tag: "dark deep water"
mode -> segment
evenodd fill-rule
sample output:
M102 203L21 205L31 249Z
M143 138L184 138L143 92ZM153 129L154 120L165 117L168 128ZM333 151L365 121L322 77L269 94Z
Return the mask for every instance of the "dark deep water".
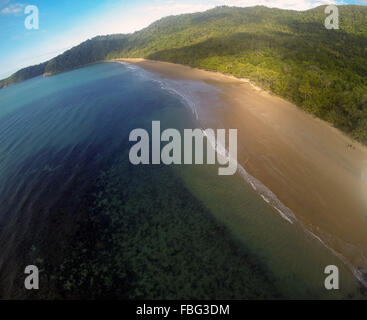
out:
M78 196L84 194L97 178L101 169L107 165L128 146L128 135L132 129L139 127L143 115L148 120L151 113L177 103L176 99L160 89L156 84L137 75L132 77L131 72L128 68L113 64L100 64L48 78L38 78L14 86L0 92L0 206L1 246L0 269L10 270L1 274L2 282L7 284L9 276L22 258L32 249L26 246L43 238L38 232L45 228L45 223L60 207L67 206L66 214L73 215L78 202Z
M311 277L315 270L305 271L299 256L311 256L322 265L318 258L325 254L322 248L310 249L309 240L285 230L289 227L256 195L237 178L226 178L220 186L213 187L219 179L214 168L189 168L179 169L161 166L133 166L128 162L129 132L136 128L150 128L152 120L161 120L164 127L186 128L195 127L194 117L182 99L168 90L163 90L160 82L138 68L112 63L103 63L46 78L35 78L0 91L0 298L7 298L238 298L280 298L357 297L352 284L336 296L328 295L322 290L322 276L302 289L298 281L304 273ZM247 245L233 236L226 221L227 213L236 212L240 209L245 214L257 213L257 218L247 220L242 230L249 235ZM24 291L24 267L31 264L37 265L41 271L40 291L35 292ZM219 198L226 183L242 194L234 200ZM287 235L294 248L291 257L283 244ZM222 214L216 209L226 202L226 214ZM288 255L285 263L279 262L282 255ZM274 250L265 245L275 241ZM259 230L259 236L253 236L254 230ZM297 252L301 247L309 252ZM207 184L197 180L201 177Z

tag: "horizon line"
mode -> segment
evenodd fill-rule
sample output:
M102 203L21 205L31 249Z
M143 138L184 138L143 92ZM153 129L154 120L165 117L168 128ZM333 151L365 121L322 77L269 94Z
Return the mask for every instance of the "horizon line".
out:
M207 12L219 8L230 8L245 9L259 7L263 7L269 9L274 9L283 11L304 12L314 10L321 7L325 7L330 5L334 5L338 7L345 6L354 6L356 7L363 6L367 7L367 4L351 4L345 3L347 4L324 4L311 8L303 10L287 9L280 8L276 7L271 7L264 5L241 6L219 5L209 9L201 11L197 11L189 13L175 14L164 16L154 21L147 26L132 32L128 33L115 33L101 34L88 38L81 42L70 47L49 59L18 69L9 75L3 78L0 78L0 82L9 78L15 74L20 71L28 68L34 66L40 65L49 61L57 57L87 41L89 41L99 37L105 37L115 35L132 35L136 33L140 32L148 28L154 24L164 19L171 17L175 17L194 14ZM44 53L39 55L40 56L46 55L50 53Z

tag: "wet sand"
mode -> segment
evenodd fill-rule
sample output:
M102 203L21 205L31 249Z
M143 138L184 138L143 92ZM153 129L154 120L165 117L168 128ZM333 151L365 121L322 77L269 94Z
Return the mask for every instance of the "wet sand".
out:
M315 234L324 243L346 259L343 261L357 269L367 270L367 148L354 141L329 124L306 113L291 103L264 91L243 80L213 72L209 72L169 63L149 61L141 59L123 59L123 61L135 64L149 71L154 72L167 79L202 81L220 89L220 108L214 108L219 122L225 127L238 129L238 161L250 174L259 180L279 198L281 202L293 211L298 221ZM213 106L207 105L209 111Z

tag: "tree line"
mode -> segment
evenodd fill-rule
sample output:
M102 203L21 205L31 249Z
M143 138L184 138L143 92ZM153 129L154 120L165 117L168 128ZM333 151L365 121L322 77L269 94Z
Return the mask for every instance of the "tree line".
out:
M325 17L324 6L302 12L268 8L260 6L251 8L219 7L205 12L166 17L140 31L127 35L120 34L93 38L44 63L23 69L0 82L0 88L46 73L54 74L106 59L129 57L140 57L183 64L208 70L217 71L243 78L247 78L266 89L293 102L305 110L329 122L363 143L367 144L367 6L339 6L340 22L340 30L327 30L324 25Z

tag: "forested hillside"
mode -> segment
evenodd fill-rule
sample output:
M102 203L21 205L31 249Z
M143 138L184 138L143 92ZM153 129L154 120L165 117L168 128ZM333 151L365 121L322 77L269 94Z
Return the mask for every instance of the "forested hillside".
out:
M259 85L295 103L304 109L331 123L367 145L367 6L339 6L340 30L327 30L323 24L327 16L324 12L325 6L303 12L257 7L246 8L220 7L201 13L189 14L164 18L142 30L129 35L117 35L98 37L87 41L44 64L20 70L9 78L0 82L0 87L45 73L55 73L64 71L90 63L107 59L126 57L142 57L150 59L168 61L231 74L238 77L249 78Z

